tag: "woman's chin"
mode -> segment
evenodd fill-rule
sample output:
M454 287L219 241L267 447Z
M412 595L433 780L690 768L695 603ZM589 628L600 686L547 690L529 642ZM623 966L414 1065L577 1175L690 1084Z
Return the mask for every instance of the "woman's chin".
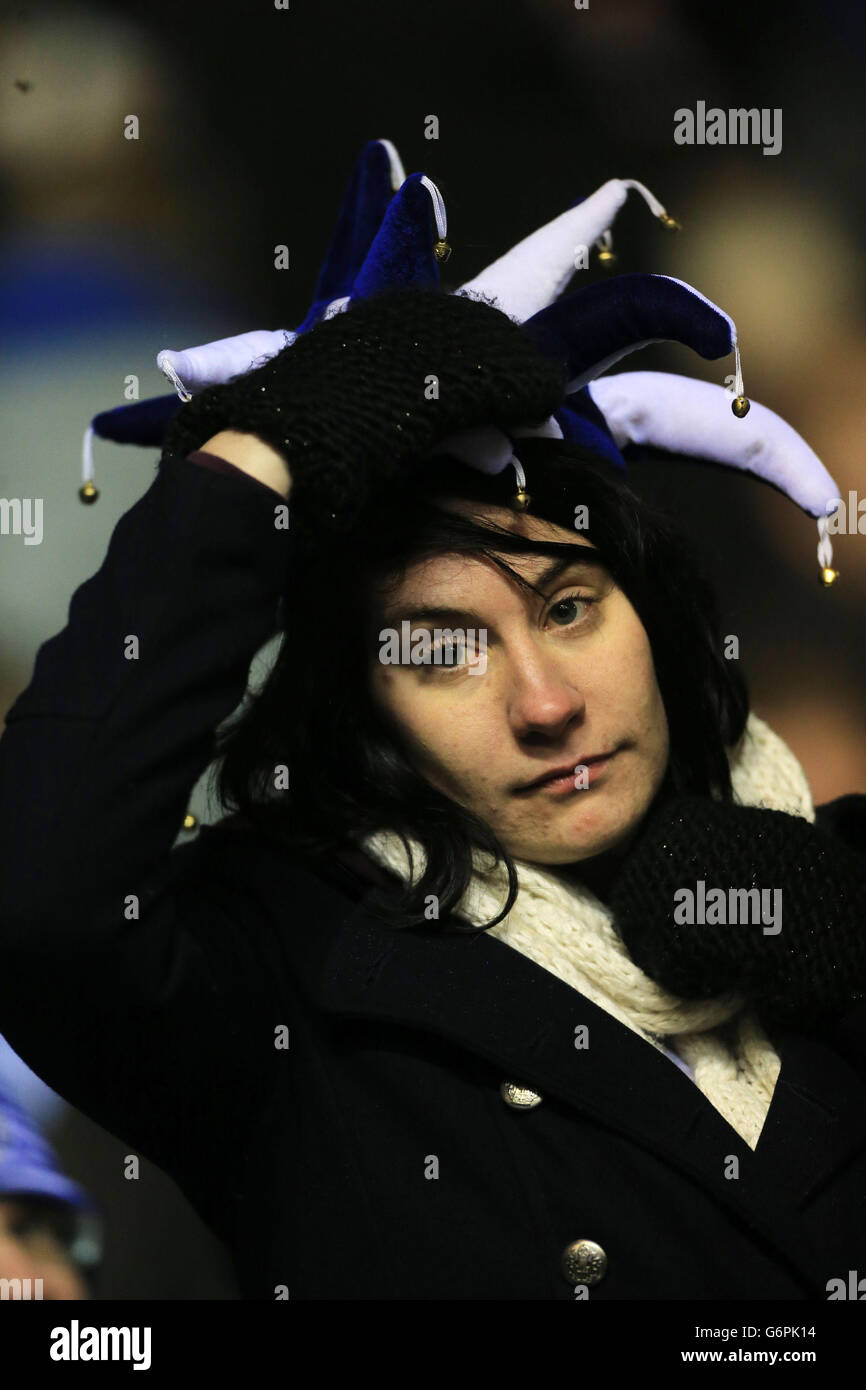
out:
M505 840L506 847L513 856L526 862L553 865L570 863L592 858L620 849L625 849L643 818L643 810L636 810L634 806L622 807L612 806L603 808L599 804L591 808L585 807L583 812L563 820L561 825L548 823L543 831L516 836L509 842Z
M508 847L512 856L529 863L556 865L578 862L612 852L627 845L632 833L631 828L595 834L591 836L565 836L561 840L527 841L516 847Z

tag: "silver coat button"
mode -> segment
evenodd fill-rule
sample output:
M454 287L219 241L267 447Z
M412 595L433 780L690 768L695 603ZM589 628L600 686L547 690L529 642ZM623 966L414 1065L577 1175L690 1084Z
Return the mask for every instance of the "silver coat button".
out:
M542 1100L542 1095L530 1089L505 1080L500 1087L500 1093L506 1104L515 1109L526 1110L536 1107Z
M562 1253L562 1272L567 1281L572 1285L581 1284L588 1286L596 1285L604 1278L607 1268L607 1255L603 1248L593 1240L579 1239L569 1244Z

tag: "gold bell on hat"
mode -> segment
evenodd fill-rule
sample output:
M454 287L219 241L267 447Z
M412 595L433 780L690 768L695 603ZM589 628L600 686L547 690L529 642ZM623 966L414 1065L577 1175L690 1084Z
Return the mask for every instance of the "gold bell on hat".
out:
M682 229L679 221L668 213L666 212L659 215L659 220L666 229L674 231L679 231Z
M819 535L819 542L817 550L819 569L818 581L823 587L828 588L836 584L839 578L839 571L833 567L833 558L832 545L828 533L828 529L830 520L829 516L820 516L817 520L817 527Z
M94 427L92 422L85 431L82 444L82 484L78 491L79 500L84 504L89 505L94 503L99 497L99 492L93 480L93 457L92 452L94 432Z
M613 249L611 231L607 229L595 243L598 249L598 262L608 268L616 263L617 257Z
M513 454L510 461L515 470L517 481L517 490L513 495L511 501L512 508L517 511L527 511L531 502L531 498L526 488L526 480L524 471L520 463Z
M436 260L441 263L446 261L451 257L452 249L445 239L439 239L434 245L433 249Z
M731 408L736 418L743 419L750 411L750 402L744 393L742 370L739 343L735 330L733 340L733 348L735 355L735 372L733 381L735 393Z

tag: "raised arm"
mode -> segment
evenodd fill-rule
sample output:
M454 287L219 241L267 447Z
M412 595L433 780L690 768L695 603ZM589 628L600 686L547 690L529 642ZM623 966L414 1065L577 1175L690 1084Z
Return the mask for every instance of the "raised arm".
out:
M277 629L291 533L274 525L281 494L241 476L226 476L166 454L148 491L118 522L102 565L72 596L66 628L40 648L31 682L10 709L0 747L0 1031L43 1078L74 1104L160 1161L219 1108L219 1091L238 1082L234 1105L256 1102L269 1083L262 1030L277 1009L279 957L266 934L251 932L243 910L245 894L229 863L194 844L171 854L193 787L212 757L215 729L241 701L253 656Z

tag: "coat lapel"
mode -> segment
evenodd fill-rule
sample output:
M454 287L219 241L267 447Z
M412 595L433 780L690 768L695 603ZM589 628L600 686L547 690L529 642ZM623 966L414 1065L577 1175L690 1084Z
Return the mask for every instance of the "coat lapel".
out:
M776 1040L783 1066L762 1134L754 1153L688 1078L668 1058L564 982L506 944L482 932L474 934L392 930L367 911L361 901L307 960L309 991L325 1011L354 1018L374 1018L419 1028L465 1047L498 1067L505 1079L554 1097L637 1142L694 1180L763 1233L810 1287L814 1285L816 1263L808 1241L791 1218L792 1208L865 1141L862 1123L846 1117L845 1084L827 1082L827 1073L801 1038L787 1034ZM728 1155L739 1158L740 1178L734 1182L723 1176ZM588 1048L575 1048L575 1028L588 1027ZM809 1162L804 1164L802 1134L809 1134Z

